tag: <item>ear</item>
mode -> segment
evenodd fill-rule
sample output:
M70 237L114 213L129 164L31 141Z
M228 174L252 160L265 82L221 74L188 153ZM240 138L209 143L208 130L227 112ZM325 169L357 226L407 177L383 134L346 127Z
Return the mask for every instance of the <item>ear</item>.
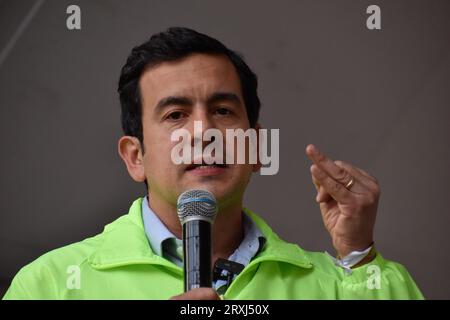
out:
M124 136L119 139L118 144L118 152L120 156L124 162L127 168L129 174L133 180L137 182L141 182L145 181L145 175L143 158L142 149L141 145L139 141L136 137L128 136Z
M252 170L253 172L257 172L261 170L262 165L260 161L259 152L260 138L259 134L259 130L262 128L260 124L258 123L257 122L254 128L256 130L257 144L256 151L257 149L257 160L256 164L251 165L253 166Z

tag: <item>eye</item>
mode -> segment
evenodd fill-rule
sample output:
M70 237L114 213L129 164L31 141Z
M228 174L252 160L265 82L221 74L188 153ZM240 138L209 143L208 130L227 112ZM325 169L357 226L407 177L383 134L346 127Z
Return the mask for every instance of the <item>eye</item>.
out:
M224 107L221 107L217 109L216 112L220 115L227 115L231 114L231 111L228 109Z
M183 112L179 111L175 111L173 112L172 112L168 115L167 115L166 119L171 120L178 120L182 119L185 115Z

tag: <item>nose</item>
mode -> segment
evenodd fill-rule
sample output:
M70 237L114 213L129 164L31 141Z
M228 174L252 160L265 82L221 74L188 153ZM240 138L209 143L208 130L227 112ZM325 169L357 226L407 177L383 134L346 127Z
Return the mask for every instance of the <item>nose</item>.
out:
M197 129L197 132L199 132L201 126L201 133L203 136L203 133L207 130L211 128L215 128L215 124L211 114L208 111L206 107L199 107L194 110L191 118L192 120L192 125L193 129Z
M215 139L208 141L203 141L204 133L209 129L216 128L216 125L212 116L208 111L207 107L196 107L191 116L191 119L188 130L190 131L192 140L191 141L191 146L194 147L194 145L199 144L201 145L203 149Z

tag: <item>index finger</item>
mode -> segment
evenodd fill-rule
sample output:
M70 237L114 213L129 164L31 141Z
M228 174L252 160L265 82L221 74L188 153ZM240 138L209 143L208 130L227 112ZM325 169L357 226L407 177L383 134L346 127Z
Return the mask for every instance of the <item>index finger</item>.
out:
M352 178L348 172L343 168L338 166L330 159L321 152L318 148L311 144L309 144L306 149L306 153L311 160L321 169L327 173L330 177L339 182L345 185L349 182Z

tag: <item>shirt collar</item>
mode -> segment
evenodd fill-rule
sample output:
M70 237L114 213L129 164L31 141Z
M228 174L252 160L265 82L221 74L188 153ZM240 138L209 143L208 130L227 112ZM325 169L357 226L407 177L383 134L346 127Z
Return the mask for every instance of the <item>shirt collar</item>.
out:
M165 258L167 257L178 265L182 265L182 240L178 239L164 224L150 207L148 200L148 195L142 200L142 213L145 232L153 251L158 255ZM250 261L263 247L266 239L257 226L245 213L242 213L244 232L244 237L239 246L228 259L229 260L240 263L246 266Z
M265 243L266 239L252 219L249 218L247 214L243 213L242 216L242 221L244 228L244 237L242 241L238 247L234 252L228 259L229 260L240 263L246 266L250 261L263 247Z
M143 198L142 205L142 213L143 221L145 232L150 244L153 251L159 256L163 256L163 242L168 239L177 239L175 235L169 230L149 206L148 196ZM177 240L181 241L180 239Z

